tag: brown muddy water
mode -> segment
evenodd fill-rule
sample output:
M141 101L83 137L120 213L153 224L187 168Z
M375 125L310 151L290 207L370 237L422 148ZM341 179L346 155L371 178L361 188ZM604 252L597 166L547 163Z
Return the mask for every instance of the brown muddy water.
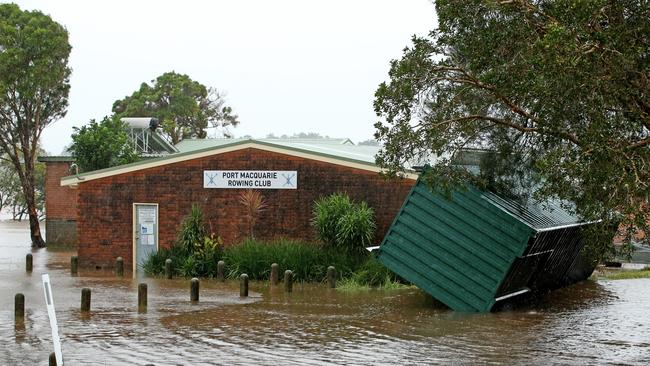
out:
M589 281L552 293L537 303L520 309L488 314L462 314L435 307L417 290L342 292L315 285L296 285L293 293L288 295L263 283L251 283L251 298L240 300L236 281L221 284L208 280L201 281L201 299L197 305L189 302L189 284L188 280L117 279L110 273L81 271L78 277L70 277L69 270L70 252L34 250L34 272L30 275L25 272L25 254L30 252L27 228L24 224L0 222L0 365L45 365L52 348L50 328L41 285L41 273L50 274L66 365L250 365L313 365L336 364L369 365L437 364L591 365L595 364L650 365L650 280ZM149 284L149 307L146 313L137 313L137 284L140 280ZM14 323L14 294L24 292L26 299L26 317L23 325ZM83 287L92 288L92 312L87 316L79 313L80 295Z

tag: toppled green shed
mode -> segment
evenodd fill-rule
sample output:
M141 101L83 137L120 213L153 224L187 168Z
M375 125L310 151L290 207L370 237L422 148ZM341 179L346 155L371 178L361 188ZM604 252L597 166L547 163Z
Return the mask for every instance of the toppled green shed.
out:
M551 290L585 279L592 273L594 267L585 264L580 253L583 246L582 226L587 224L566 211L559 202L540 204L533 202L523 204L471 187L453 192L450 198L434 193L420 180L412 189L380 246L378 260L390 269L456 311L475 312L489 312L497 302L525 293Z

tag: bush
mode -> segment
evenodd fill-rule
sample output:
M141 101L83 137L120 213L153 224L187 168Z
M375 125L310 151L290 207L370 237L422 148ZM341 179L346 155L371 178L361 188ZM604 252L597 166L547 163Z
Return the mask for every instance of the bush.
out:
M216 266L222 255L223 247L221 239L213 234L207 237L202 212L200 208L197 204L193 204L190 214L183 220L176 245L169 249L163 248L148 258L143 267L146 274L151 275L158 275L163 273L166 259L171 259L174 274L186 277L211 277L216 275Z
M365 247L371 245L376 226L374 220L374 211L364 202L357 204L351 201L347 195L340 193L336 193L327 197L317 200L314 205L312 223L316 230L317 237L327 245L333 247L341 249L349 253L360 254L365 251Z
M206 232L204 223L203 214L199 205L194 202L189 215L185 217L181 225L178 237L178 243L188 254L194 252L196 248L202 246Z
M343 279L336 288L344 290L353 290L374 288L395 289L404 287L404 285L396 275L373 257L370 257L359 266L350 276Z
M252 240L248 240L238 245L226 248L224 256L228 270L228 277L237 278L240 274L245 273L252 279L259 280L268 279L270 274L270 267L272 263L277 263L281 274L288 269L293 271L295 280L317 282L323 281L326 277L327 267L331 265L336 266L339 277L350 275L362 260L357 256L352 256L334 249L316 245L287 240L280 240L267 243Z

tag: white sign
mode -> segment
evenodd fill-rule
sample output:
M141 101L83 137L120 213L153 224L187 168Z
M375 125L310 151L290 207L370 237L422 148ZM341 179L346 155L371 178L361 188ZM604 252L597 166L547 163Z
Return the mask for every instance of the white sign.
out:
M140 206L138 212L138 216L139 215L138 219L140 223L151 223L155 224L156 222L156 207L154 206Z
M49 274L42 274L42 280L44 291L46 304L52 332L52 338L54 349L55 357L58 365L64 365L63 360L59 335L58 328L53 300L52 290L51 288Z
M248 189L297 189L297 171L277 171L273 170L253 171L243 171L231 170L227 171L217 170L211 170L209 171L204 171L204 188Z

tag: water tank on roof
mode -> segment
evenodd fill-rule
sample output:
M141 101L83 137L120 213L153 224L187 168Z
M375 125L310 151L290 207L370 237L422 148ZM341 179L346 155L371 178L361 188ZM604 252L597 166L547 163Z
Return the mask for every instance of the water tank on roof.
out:
M159 126L159 122L157 118L147 117L128 117L126 118L122 118L121 120L128 125L131 129L150 129L154 130Z

